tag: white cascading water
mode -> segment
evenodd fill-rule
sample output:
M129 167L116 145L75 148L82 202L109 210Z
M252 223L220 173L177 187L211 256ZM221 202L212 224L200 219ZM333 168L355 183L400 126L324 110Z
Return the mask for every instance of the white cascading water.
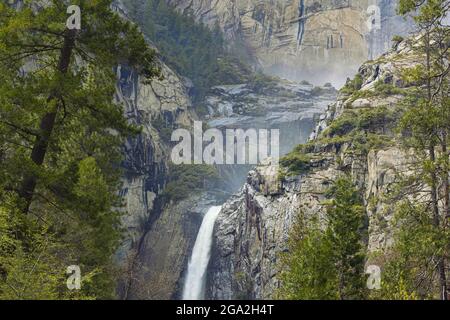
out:
M188 266L188 270L183 292L183 300L199 300L204 298L204 291L207 267L210 259L210 255L212 244L213 231L215 222L222 207L220 206L213 206L208 211L204 217L196 239L192 254Z

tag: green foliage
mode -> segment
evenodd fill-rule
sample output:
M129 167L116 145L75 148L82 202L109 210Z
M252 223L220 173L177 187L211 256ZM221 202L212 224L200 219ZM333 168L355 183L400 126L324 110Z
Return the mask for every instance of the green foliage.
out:
M360 154L366 154L372 150L377 150L389 147L394 144L393 138L386 134L394 129L402 113L401 108L391 109L384 107L371 108L361 109L357 111L353 110L346 110L341 116L334 120L318 139L296 147L291 153L281 158L280 163L283 169L279 178L281 179L288 175L297 175L309 172L312 168L313 157L310 155L318 149L319 151L330 146L339 147L344 144L350 145L349 151L354 151Z
M306 223L305 217L300 216L292 229L288 244L289 248L289 252L283 255L281 260L282 270L280 277L282 284L277 293L277 298L289 300L329 300L338 299L337 290L337 277L331 257L333 256L333 249L329 240L319 226L317 221L313 221Z
M381 80L375 83L374 90L360 90L352 92L353 93L349 92L351 95L347 102L347 108L351 108L352 103L356 101L357 99L374 97L379 98L386 98L392 95L404 95L406 90L398 88L391 84L385 83Z
M411 173L406 176L401 176L397 188L402 192L396 192L391 198L401 205L397 208L397 232L395 236L396 241L386 264L386 274L382 296L386 298L394 297L448 299L449 295L448 280L448 252L450 240L448 225L450 215L449 202L449 174L450 170L448 150L449 146L450 115L449 82L448 75L443 76L448 70L442 57L448 55L449 43L448 27L444 26L443 22L448 13L448 0L429 0L425 1L401 0L399 4L399 13L404 14L412 13L420 33L420 38L416 38L411 46L413 52L418 59L418 63L404 70L403 75L405 82L416 87L410 91L403 101L405 112L399 124L403 147L409 152L414 151L410 168Z
M352 95L350 101L354 101L359 98L380 97L387 97L391 95L404 94L404 90L400 89L389 83L385 83L381 80L376 82L373 91L369 90L363 90L365 91L360 90L363 83L362 75L357 74L353 80L348 80L345 86L341 89L341 93Z
M291 175L298 175L303 174L308 172L311 167L311 161L312 159L310 155L300 153L296 152L293 152L289 154L280 159L280 163L282 167L286 168Z
M404 39L402 36L398 35L394 35L392 39L392 41L398 43L403 41Z
M272 89L276 86L277 82L276 78L271 77L259 72L253 74L252 75L249 82L249 86L254 92L259 93L267 92L267 91Z
M321 87L316 87L318 86L314 87L312 91L311 92L312 95L315 96L319 96L323 94L324 94L325 90Z
M182 200L194 192L205 190L207 190L209 186L213 185L218 178L217 170L213 166L203 165L177 165L170 168L169 182L163 192L162 196L165 200L165 202Z
M243 64L241 60L230 53L222 53L221 57L217 58L217 66L214 71L215 72L211 77L211 85L232 84L238 84L251 81L254 76L252 71L247 65Z
M352 149L356 151L359 154L368 154L372 150L382 150L391 147L395 145L395 143L392 136L380 134L367 133L367 134L362 133L352 137Z
M364 270L365 254L363 239L366 237L364 228L365 220L365 215L362 197L355 187L350 176L346 176L337 179L329 191L327 195L333 199L331 204L327 209L327 217L328 221L327 232L331 245L334 250L333 254L338 278L338 293L340 299L360 299L364 298L366 294Z
M423 65L416 65L416 66L408 68L402 70L402 78L405 82L406 84L411 85L422 85L425 83L423 77L426 71Z
M364 263L365 259L363 239L364 212L362 200L360 195L352 183L349 176L338 178L327 194L332 199L327 210L326 221L320 221L316 218L308 219L301 214L291 233L289 240L289 252L282 256L282 272L281 277L282 285L278 293L278 298L299 300L318 299L363 299L367 294L365 286Z
M402 94L405 92L402 89L398 88L391 84L387 84L381 81L379 81L375 83L375 87L374 88L376 96L387 97L391 95Z
M359 124L358 117L356 112L350 110L345 112L338 118L333 121L324 133L324 136L332 137L337 136L343 136L357 129Z
M21 299L36 300L47 299L93 299L86 290L70 292L65 286L67 277L65 273L67 266L59 256L63 254L66 259L77 259L70 245L61 241L60 236L49 230L49 226L44 225L31 217L24 216L16 207L14 196L3 192L1 196L2 201L0 207L0 300ZM85 275L84 280L86 284L90 283L91 274L82 266Z
M439 299L439 290L436 286L435 264L431 261L436 261L439 257L440 253L445 251L450 241L450 234L448 230L444 230L439 228L434 225L432 216L427 208L422 204L418 204L408 200L405 200L397 206L395 216L394 227L396 231L394 235L395 244L389 251L387 257L387 261L384 267L382 282L382 289L376 297L384 299Z
M194 102L199 102L212 86L223 84L233 84L247 82L251 70L232 55L227 52L220 27L216 26L213 30L202 24L196 22L194 16L188 12L181 14L162 0L128 0L124 2L129 10L132 19L138 23L143 32L157 47L164 62L170 66L180 74L190 78L194 84L193 92Z
M397 10L400 15L404 15L412 13L416 13L414 16L414 20L419 24L429 24L435 22L441 18L444 18L448 12L448 4L447 0L425 0L427 1L419 0L400 0L398 6Z
M347 110L339 117L332 122L328 128L324 131L323 135L327 137L343 136L357 132L369 132L373 133L384 132L394 127L400 116L402 111L400 108L392 109L385 107L378 107L376 108L370 108L357 110Z
M139 129L128 124L123 114L122 106L113 102L116 79L115 69L120 62L137 69L147 80L159 74L155 59L155 52L148 48L144 38L137 28L111 11L111 0L71 2L80 5L83 18L83 28L78 31L66 31L67 7L63 1L53 0L37 10L34 2L26 0L19 11L0 2L0 285L0 299L107 299L115 297L115 272L113 260L121 235L120 217L117 209L122 205L118 195L121 173L119 169L124 139L137 133ZM66 286L66 267L79 264L82 274L82 291L70 292ZM32 200L30 209L24 209L27 200L21 190L30 177L36 184L31 188ZM41 160L36 155L32 150L41 151ZM53 115L55 120L52 126L50 120Z

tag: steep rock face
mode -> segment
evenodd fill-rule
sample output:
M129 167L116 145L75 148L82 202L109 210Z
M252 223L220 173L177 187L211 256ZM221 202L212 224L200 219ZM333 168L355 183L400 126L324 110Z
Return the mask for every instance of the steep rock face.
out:
M167 3L174 6L183 13L192 14L198 20L212 28L217 24L220 26L228 40L236 39L239 31L240 15L235 1L225 0L166 0Z
M257 59L265 71L292 79L311 79L319 83L331 81L338 85L342 84L346 77L354 74L361 63L376 56L389 49L393 35L406 33L411 30L411 23L395 14L397 1L381 0L277 0L273 1L245 0L196 1L192 0L166 0L182 11L192 13L199 20L213 26L217 20L229 39L241 39Z
M212 196L203 193L194 195L177 203L173 203L165 207L142 240L139 250L139 255L134 264L131 276L131 283L125 295L127 299L144 299L155 300L181 299L185 274L190 252L192 251L203 216L210 207L215 204Z
M119 80L117 87L116 100L124 105L125 114L129 121L142 127L142 132L137 138L129 139L124 147L125 159L124 163L125 171L124 184L121 193L126 203L126 215L123 220L127 230L126 242L123 247L128 247L137 241L142 234L142 227L148 219L153 208L153 204L159 192L164 188L166 181L167 169L170 153L169 141L163 139L160 132L160 127L156 128L156 123L161 124L166 127L173 128L190 125L195 116L190 109L191 103L181 80L167 66L162 65L163 80L154 80L149 84L144 84L134 71L124 67L119 67L117 71Z
M352 5L347 1L310 1L294 0L292 1L276 1L275 4L267 3L263 6L257 6L257 2L250 1L247 6L253 9L242 16L242 33L252 49L256 51L261 64L269 72L294 79L303 78L322 82L336 79L328 79L327 75L335 75L337 79L341 78L349 67L353 69L368 57L368 50L365 37L367 30L364 8L366 1L359 1Z
M179 76L163 63L159 62L163 78L153 80L149 83L143 81L134 71L124 66L117 67L118 80L115 99L124 106L124 112L129 122L140 126L143 130L140 135L127 141L124 147L125 160L123 164L125 171L121 193L125 205L122 223L125 229L123 242L117 254L118 263L122 266L122 274L119 284L119 296L124 299L169 299L179 294L180 289L179 279L183 277L183 272L200 226L203 212L207 209L209 200L203 196L195 195L179 203L163 206L159 196L167 184L171 149L170 134L172 130L182 127L190 127L197 116L193 108L188 92L190 84L188 80ZM125 8L120 1L115 1L112 8L125 19L129 19Z
M122 221L125 228L124 240L117 256L123 271L119 287L119 295L125 299L170 299L178 290L178 281L187 262L189 252L195 241L195 237L201 222L201 210L195 199L167 207L162 211L158 197L167 183L171 148L169 138L163 134L163 130L191 126L196 116L191 107L191 102L182 80L166 66L162 65L163 80L155 80L145 85L133 71L123 67L118 69L119 82L117 88L116 99L125 105L125 113L129 121L142 127L142 133L136 138L128 140L124 147L125 159L124 163L125 171L121 193L125 204L125 214Z
M334 180L345 172L349 172L364 196L368 225L368 237L367 244L369 255L368 265L383 263L373 253L381 253L392 244L392 228L390 224L393 214L385 196L397 181L399 172L406 173L409 156L397 146L394 138L392 144L381 147L373 147L364 152L356 151L350 142L322 142L319 135L348 109L372 110L382 106L393 111L400 97L371 95L370 102L358 105L356 99L341 94L336 103L329 106L326 113L321 117L317 127L311 136L313 148L307 170L299 176L278 179L278 167L261 165L251 172L242 190L225 204L219 216L215 227L213 253L208 275L208 283L209 297L213 299L233 299L237 298L258 299L272 298L280 284L277 275L279 271L279 255L287 249L287 239L295 217L301 212L307 216L317 215L320 221L324 221L326 211L323 202L326 198L325 194ZM409 49L402 43L398 48L375 61L364 64L359 71L363 81L362 91L372 91L376 82L390 83L400 89L403 84L399 79L399 68L415 63L408 57ZM390 134L387 123L371 130Z
M298 197L294 195L281 198L274 202L272 196L276 196L278 191L276 186L269 186L274 189L268 193L260 189L265 179L278 172L264 172L268 169L263 167L249 173L249 180L238 194L230 199L224 206L216 223L214 248L208 275L209 283L209 298L214 299L254 299L270 297L272 289L278 286L278 282L274 277L277 272L277 254L284 250L285 243L296 205L298 205ZM269 173L269 176L261 176L265 173Z
M280 154L286 154L297 145L306 141L314 125L314 118L325 110L327 105L335 100L337 92L332 86L316 87L307 83L299 83L275 78L263 81L259 84L247 83L236 85L227 85L214 87L206 100L208 111L207 119L209 126L217 128L268 129L280 129Z

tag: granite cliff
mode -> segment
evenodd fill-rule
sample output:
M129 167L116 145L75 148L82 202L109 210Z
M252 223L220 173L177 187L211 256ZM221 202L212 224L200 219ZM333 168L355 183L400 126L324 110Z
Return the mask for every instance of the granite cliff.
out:
M170 144L157 124L164 122L164 128L192 127L192 120L198 117L190 107L190 101L182 81L168 68L164 66L164 80L156 80L150 85L146 85L133 78L133 73L123 69L118 71L122 74L118 90L118 97L126 106L126 112L130 120L142 125L144 130L140 137L129 141L126 145L126 176L122 193L126 203L127 214L123 220L128 230L128 236L121 252L121 260L125 262L126 284L122 285L121 294L128 299L167 299L180 298L188 262L202 218L210 206L222 203L231 194L241 187L251 166L217 166L220 177L220 193L206 192L192 194L180 201L162 202L161 197L170 173ZM259 84L259 89L255 88L253 83L214 87L206 99L207 113L202 118L211 127L220 129L231 128L280 128L280 137L285 143L281 151L284 155L297 144L305 142L313 128L314 120L336 96L336 90L332 87L315 87L309 84L300 84L274 78Z
M379 264L383 253L392 243L392 209L385 196L391 189L401 173L407 171L408 155L398 146L393 129L398 118L399 105L405 85L401 79L400 68L414 64L407 46L402 42L393 50L374 61L369 61L361 66L356 77L359 87L350 91L343 90L335 103L329 105L326 112L321 118L309 141L302 150L307 154L301 172L285 175L284 169L263 164L251 171L242 190L226 202L216 223L213 252L208 279L209 296L213 299L262 299L273 298L280 283L276 276L280 270L279 256L287 250L287 241L293 222L298 214L325 216L325 194L331 183L344 173L350 173L355 183L363 194L368 223L367 227L368 237L366 245L369 253L367 264ZM330 137L330 132L343 129L345 135Z
M198 20L211 26L219 24L230 42L237 41L240 45L244 45L259 65L265 72L294 80L305 79L321 84L330 81L339 86L345 82L346 77L354 74L361 63L368 59L376 57L390 48L392 37L397 34L404 35L411 31L412 23L396 15L396 1L380 0L281 0L272 1L240 0L201 1L197 0L165 0L170 4L175 6L182 12L194 15Z
M123 102L128 120L143 127L143 133L136 139L129 140L125 147L125 174L122 192L127 212L123 222L127 230L124 243L118 257L125 270L119 292L125 299L180 299L188 261L202 218L208 207L219 203L224 197L205 192L192 195L179 202L163 203L160 198L169 177L170 131L180 127L191 127L193 119L199 119L216 128L281 128L282 154L290 152L297 144L306 142L311 132L313 141L319 140L320 133L343 114L348 106L360 110L395 104L397 96L376 97L371 95L355 98L341 94L335 102L337 92L331 85L319 86L267 77L261 81L214 87L207 96L199 117L193 107L189 93L191 82L161 63L164 77L149 84L143 83L133 71L125 67L118 68L117 100ZM314 215L323 212L321 201L328 184L343 171L350 170L359 186L365 190L367 202L381 194L395 176L392 168L400 165L403 156L397 147L369 151L365 154L355 154L351 143L333 144L318 144L314 149L308 174L278 180L278 169L270 166L261 166L251 171L245 184L245 176L251 167L219 167L224 194L235 192L244 184L240 192L227 201L216 225L214 249L208 276L208 297L216 299L247 298L271 298L278 285L278 254L283 251L292 222L300 209ZM410 25L394 15L394 2L378 1L384 21L381 28L369 32L367 11L370 1L283 1L259 2L247 0L201 1L166 0L172 5L212 27L218 22L231 45L242 42L266 72L294 79L309 78L322 84L327 80L343 79L354 72L360 63L388 47L393 34L405 32ZM386 56L360 67L359 73L364 82L360 91L371 91L380 80L399 89L402 84L395 71L397 66L387 61ZM383 214L383 203L378 203L370 214L371 230L368 246L376 251L389 243L389 230L381 226L390 216ZM118 3L116 10L125 15L124 8Z
M124 67L119 67L116 99L122 103L128 120L143 127L142 134L136 139L130 139L125 146L125 171L124 184L121 193L124 199L126 212L123 222L127 230L124 242L118 256L124 268L120 289L121 297L129 299L168 299L180 297L188 261L203 216L210 206L219 203L242 186L250 166L221 166L217 168L221 178L220 194L207 193L193 194L183 200L166 203L162 198L170 173L170 153L171 149L170 134L176 128L192 128L192 120L197 119L207 122L208 126L220 129L231 128L274 128L281 129L282 153L287 153L296 145L306 141L314 125L314 119L336 98L336 90L330 85L316 87L306 82L299 83L263 76L246 83L213 87L205 99L203 110L193 108L189 92L191 84L189 80L177 74L161 62L163 79L157 79L148 84L141 81L134 71ZM115 9L127 19L126 8L117 1ZM202 111L200 115L195 112Z

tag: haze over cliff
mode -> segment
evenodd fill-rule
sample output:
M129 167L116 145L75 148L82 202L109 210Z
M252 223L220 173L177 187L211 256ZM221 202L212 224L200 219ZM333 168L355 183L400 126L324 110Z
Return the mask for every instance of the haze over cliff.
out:
M331 82L338 87L344 84L346 77L354 75L359 65L368 59L373 59L391 47L391 40L394 35L405 35L412 30L412 22L396 14L397 1L375 0L280 0L273 1L243 0L200 1L195 0L166 0L182 12L194 15L197 20L212 26L219 24L230 42L237 42L246 48L265 72L294 80L307 80L317 84Z

